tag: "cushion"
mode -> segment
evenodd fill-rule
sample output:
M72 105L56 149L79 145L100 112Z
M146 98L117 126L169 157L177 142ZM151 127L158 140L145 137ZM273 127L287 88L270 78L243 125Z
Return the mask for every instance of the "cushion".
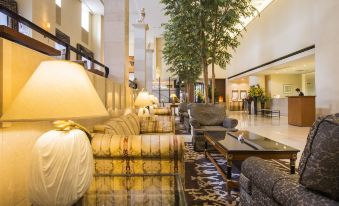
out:
M136 135L140 134L140 128L139 117L134 113L130 113L128 114L121 117L121 118L127 125L128 126L130 131L131 131L132 135Z
M145 118L140 121L140 132L141 134L146 133L169 133L174 132L173 124L171 116L159 116L155 118L145 119Z
M303 152L299 167L300 180L300 184L304 185L307 188L313 190L318 191L332 199L339 200L339 151L339 114L326 116L325 118L319 118L313 125L309 133L304 151Z
M217 104L195 104L191 105L190 113L191 117L199 121L199 124L204 126L208 126L217 125L221 126L226 115L226 112L225 105Z

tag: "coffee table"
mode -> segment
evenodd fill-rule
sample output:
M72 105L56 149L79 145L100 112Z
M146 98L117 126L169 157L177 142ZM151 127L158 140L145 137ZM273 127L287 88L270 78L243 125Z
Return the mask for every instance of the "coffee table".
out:
M213 132L204 132L205 142L205 157L209 159L214 165L225 180L227 184L228 194L230 194L232 188L239 188L239 183L231 179L232 163L235 160L244 160L250 156L254 156L259 157L265 159L290 159L290 170L291 174L295 174L295 162L297 158L297 154L299 150L281 143L274 141L270 139L248 131L226 132L217 131ZM220 167L207 149L208 142L226 159L227 163L227 169L226 174L221 167ZM238 136L242 134L244 141L238 141Z

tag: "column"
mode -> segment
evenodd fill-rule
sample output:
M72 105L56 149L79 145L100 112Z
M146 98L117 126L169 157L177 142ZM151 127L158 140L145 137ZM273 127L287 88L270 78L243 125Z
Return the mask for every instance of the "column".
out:
M148 25L143 23L135 23L137 24L133 24L134 28L134 64L135 72L134 72L136 80L138 87L138 89L146 88L146 32L148 29Z
M153 65L153 60L154 50L152 49L146 49L146 88L149 93L152 93L152 88L154 73L155 73Z
M128 95L128 78L129 74L128 69L129 42L129 41L129 0L105 0L104 15L104 63L110 68L109 77L117 83L121 84L124 91L122 96L121 97L122 103L124 103L121 108L123 109L128 102L126 95Z

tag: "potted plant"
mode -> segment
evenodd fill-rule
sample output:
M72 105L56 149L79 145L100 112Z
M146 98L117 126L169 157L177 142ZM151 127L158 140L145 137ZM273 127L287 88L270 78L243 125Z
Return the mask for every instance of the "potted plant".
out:
M264 91L263 90L260 86L259 84L255 85L252 85L250 88L249 92L249 96L253 98L254 106L254 114L257 115L257 104L259 97L263 96L264 95Z

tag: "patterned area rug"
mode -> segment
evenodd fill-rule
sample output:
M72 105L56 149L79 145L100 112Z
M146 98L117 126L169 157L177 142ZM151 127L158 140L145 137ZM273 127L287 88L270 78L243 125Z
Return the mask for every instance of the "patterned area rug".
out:
M227 193L227 187L225 182L220 174L209 160L205 158L204 153L194 151L192 143L185 142L185 190L186 200L188 205L239 205L239 190L232 190L230 197ZM270 163L284 171L289 172L288 163L284 161L268 160ZM240 172L238 168L241 168L241 162L234 162L232 170L232 179L238 179L240 175ZM215 158L220 166L222 166L225 171L226 167L226 161L221 158Z

